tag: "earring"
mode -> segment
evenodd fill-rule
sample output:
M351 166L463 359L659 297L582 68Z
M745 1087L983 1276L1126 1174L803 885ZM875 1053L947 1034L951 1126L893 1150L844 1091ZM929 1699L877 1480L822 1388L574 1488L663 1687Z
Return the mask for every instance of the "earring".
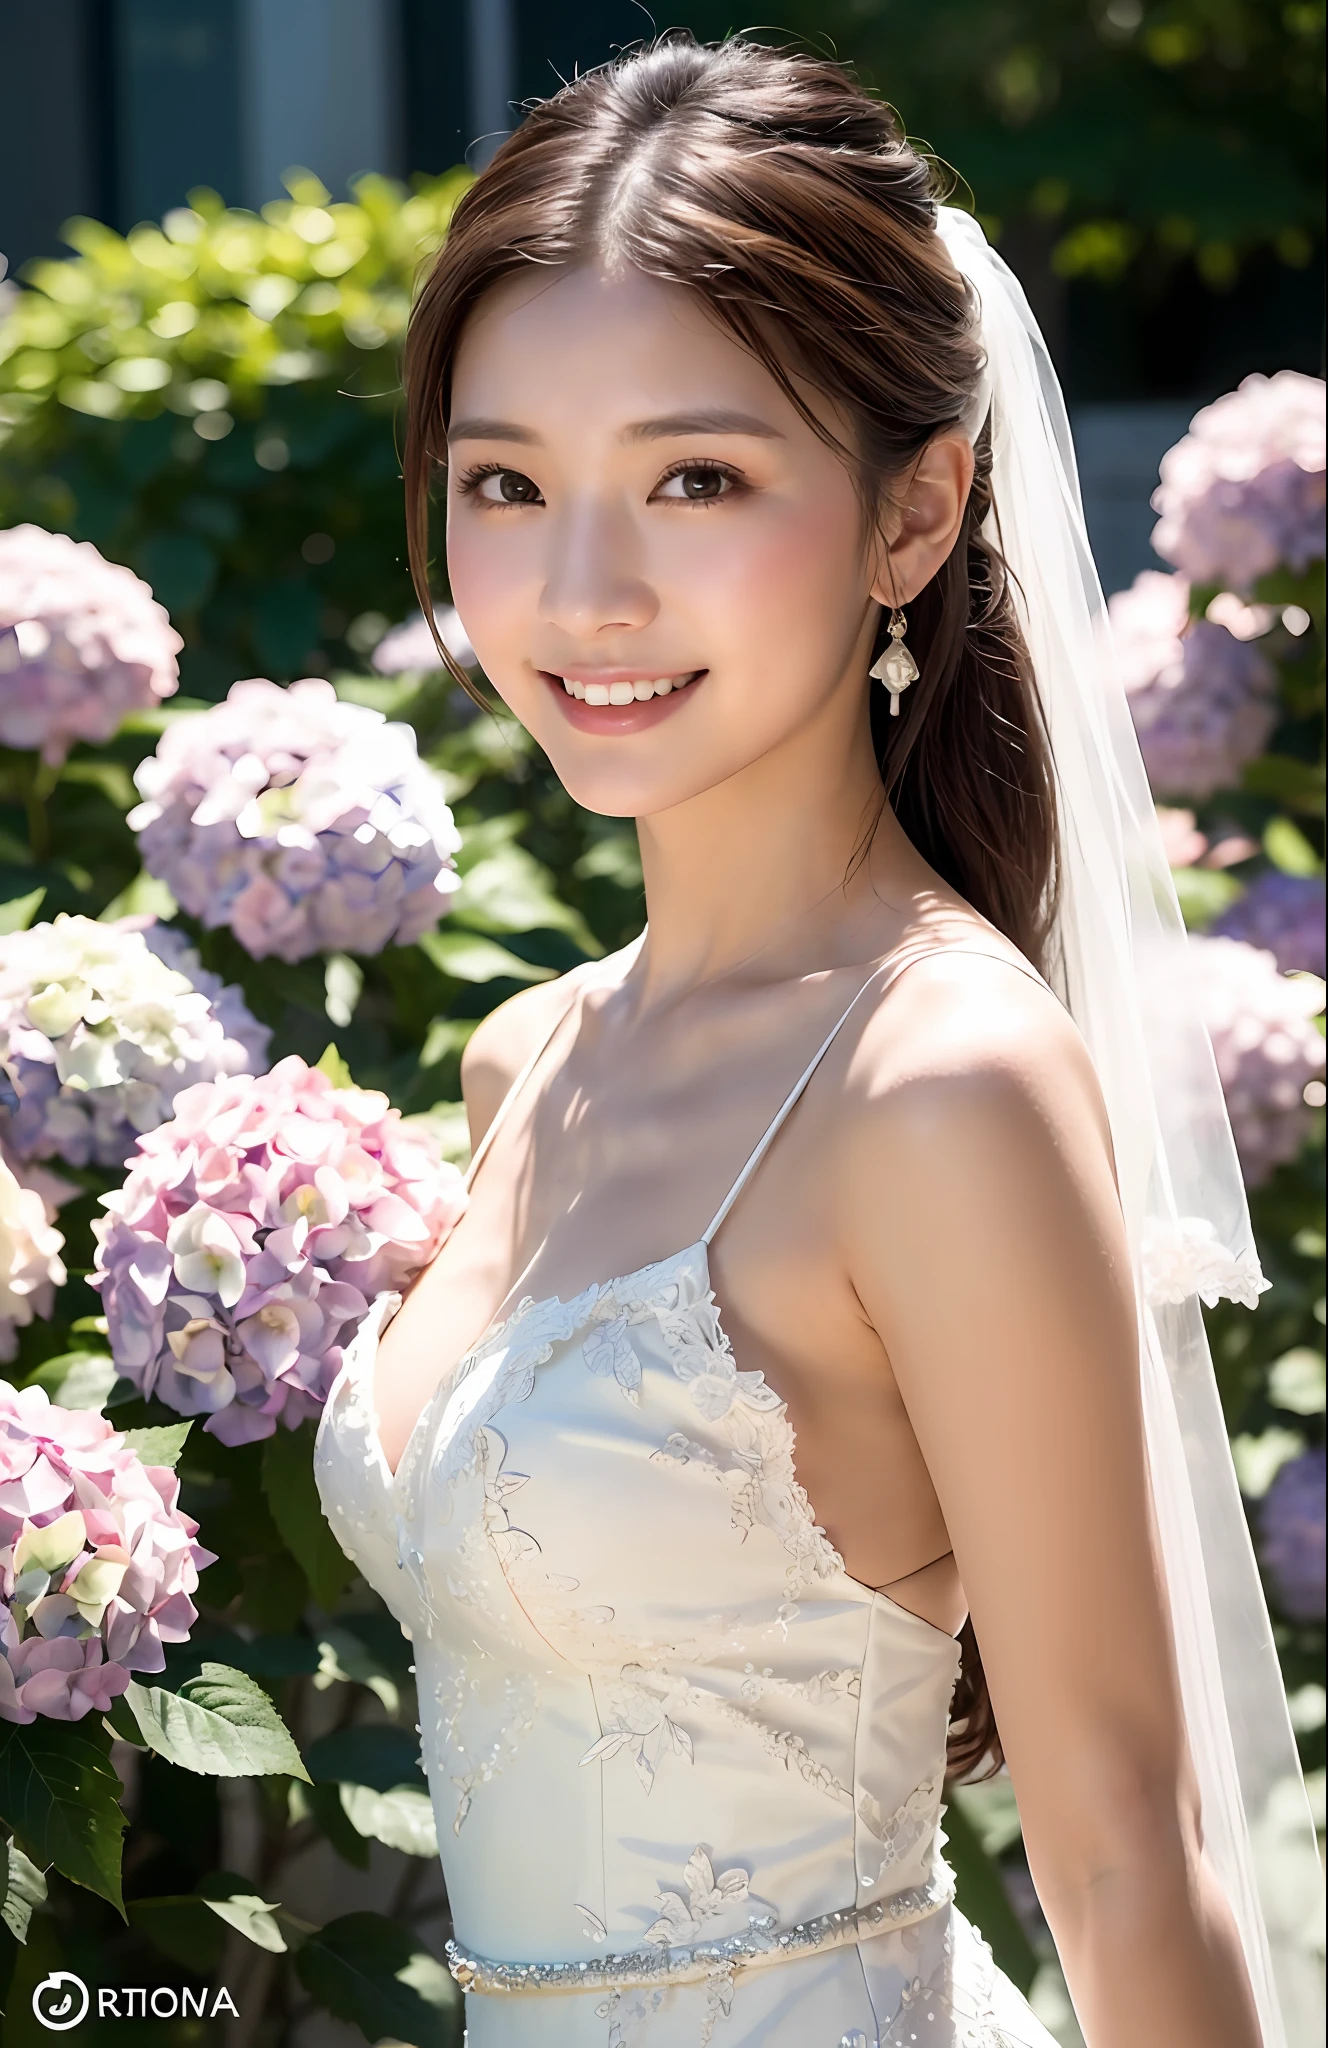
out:
M888 625L889 644L869 671L872 678L879 680L891 695L890 716L898 717L900 709L900 695L920 674L916 661L904 642L906 619L902 609L892 606Z

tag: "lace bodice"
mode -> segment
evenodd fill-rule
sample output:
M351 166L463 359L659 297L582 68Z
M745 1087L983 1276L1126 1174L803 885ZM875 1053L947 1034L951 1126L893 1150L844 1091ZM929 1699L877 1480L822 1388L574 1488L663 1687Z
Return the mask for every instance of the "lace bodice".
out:
M374 1350L393 1298L378 1303L348 1351L320 1428L316 1471L337 1538L414 1641L423 1748L451 1899L472 2043L690 2048L724 2026L724 2043L869 2048L886 2043L1051 2045L1025 2009L997 2018L1009 1990L949 1901L941 1819L947 1715L959 1659L955 1641L849 1576L797 1479L794 1435L778 1395L732 1355L710 1286L707 1238L658 1263L565 1300L524 1300L453 1369L420 1415L394 1477L381 1454L373 1407Z

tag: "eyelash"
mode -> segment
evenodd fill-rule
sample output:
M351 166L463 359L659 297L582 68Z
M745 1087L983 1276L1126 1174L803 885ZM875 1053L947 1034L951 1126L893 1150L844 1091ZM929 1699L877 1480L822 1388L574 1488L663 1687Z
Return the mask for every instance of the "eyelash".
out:
M699 472L718 475L730 483L731 489L726 495L736 495L747 488L742 476L728 465L711 458L681 460L663 473L655 489L678 476ZM459 496L472 497L486 478L506 474L511 465L490 462L475 465L458 477L456 486ZM519 502L512 502L505 505L495 505L490 509L521 510ZM691 501L697 505L711 505L721 500L712 499Z

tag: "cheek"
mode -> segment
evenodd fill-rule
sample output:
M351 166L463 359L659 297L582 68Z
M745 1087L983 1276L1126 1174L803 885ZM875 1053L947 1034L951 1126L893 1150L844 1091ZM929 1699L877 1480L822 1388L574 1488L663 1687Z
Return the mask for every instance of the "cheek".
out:
M690 549L687 570L688 609L704 616L705 644L723 651L733 677L784 678L790 691L799 694L836 674L855 637L867 591L862 559L862 529L856 498L846 500L842 490L802 495L793 503L776 501L716 526L703 545Z
M532 537L522 533L520 514L503 524L503 514L489 522L465 510L449 506L446 546L448 582L453 601L487 673L501 672L509 665L513 646L526 650L530 641L526 593L534 586L536 574Z

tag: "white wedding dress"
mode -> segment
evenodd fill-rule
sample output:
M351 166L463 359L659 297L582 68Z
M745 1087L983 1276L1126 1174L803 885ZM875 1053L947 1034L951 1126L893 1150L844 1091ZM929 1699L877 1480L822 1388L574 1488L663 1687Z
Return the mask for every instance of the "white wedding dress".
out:
M318 1433L317 1474L325 1509L341 1544L414 1642L423 1749L455 1924L452 1969L464 1985L471 2048L882 2048L1055 2048L952 1900L941 1822L948 1708L960 1658L953 1639L848 1575L795 1477L793 1433L777 1395L731 1354L709 1281L708 1244L836 1035L832 1032L773 1121L703 1239L658 1263L563 1300L525 1300L454 1367L420 1416L394 1477L380 1450L371 1389L377 1336L395 1298L377 1304L348 1351Z

